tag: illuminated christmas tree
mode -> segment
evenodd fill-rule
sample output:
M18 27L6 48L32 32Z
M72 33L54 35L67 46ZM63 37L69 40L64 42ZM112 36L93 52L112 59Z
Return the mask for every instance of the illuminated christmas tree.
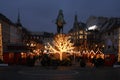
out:
M71 50L72 52L73 48L74 50L73 43L70 42L70 37L64 34L57 34L54 38L53 42L51 43L52 44L48 43L48 47L47 48L50 52L55 53L59 53L60 57L60 60L62 60L62 54L65 53L70 53Z

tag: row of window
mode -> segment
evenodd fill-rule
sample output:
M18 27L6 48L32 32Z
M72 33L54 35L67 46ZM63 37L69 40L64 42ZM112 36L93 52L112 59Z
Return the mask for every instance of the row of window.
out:
M30 39L46 39L47 37L44 38L45 37L39 36L31 36ZM48 37L48 38L52 38L50 37Z
M87 32L82 30L78 31L80 32L72 32L71 35L79 35L84 34L82 35L87 35Z
M73 38L82 39L87 39L87 36L81 35L79 36L73 36Z

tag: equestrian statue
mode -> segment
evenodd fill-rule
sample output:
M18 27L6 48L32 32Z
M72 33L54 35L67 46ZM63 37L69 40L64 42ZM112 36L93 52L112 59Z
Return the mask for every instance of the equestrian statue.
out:
M60 8L56 21L57 29L57 33L63 33L63 27L65 23L66 25L64 18L63 12Z

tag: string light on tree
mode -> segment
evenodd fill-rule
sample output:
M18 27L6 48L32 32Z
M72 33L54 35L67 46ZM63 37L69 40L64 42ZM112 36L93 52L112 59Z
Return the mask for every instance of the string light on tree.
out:
M53 53L59 53L60 57L60 60L62 60L62 54L64 53L68 53L75 48L73 46L73 43L70 42L70 37L64 34L57 34L54 38L53 42L50 44L49 42L48 45L50 47L47 47L48 50Z

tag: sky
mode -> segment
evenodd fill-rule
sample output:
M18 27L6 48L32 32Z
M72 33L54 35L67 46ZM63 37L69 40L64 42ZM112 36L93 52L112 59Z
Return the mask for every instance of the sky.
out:
M24 27L31 31L38 32L43 32L43 31L56 33L57 31L56 29L57 27L55 23L58 13L58 12L61 8L63 10L64 18L66 22L66 24L64 26L64 32L66 33L73 27L74 17L76 13L78 16L78 21L83 22L85 23L90 16L96 16L113 17L120 17L120 0L0 0L0 13L2 13L3 14L13 22L17 22L18 12L19 10L21 22Z

